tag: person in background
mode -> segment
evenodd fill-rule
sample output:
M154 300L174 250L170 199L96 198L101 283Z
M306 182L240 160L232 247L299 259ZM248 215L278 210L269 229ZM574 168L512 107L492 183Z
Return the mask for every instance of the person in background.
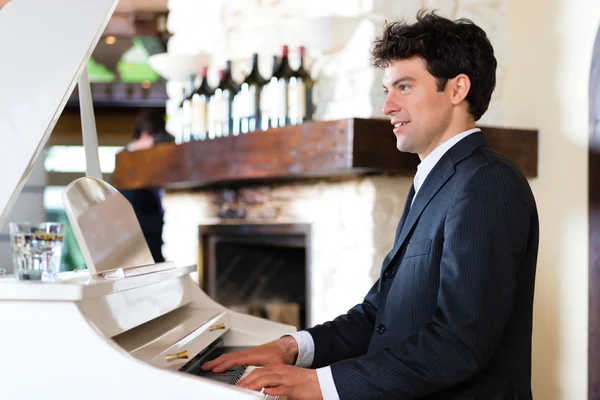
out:
M137 117L133 137L133 141L127 145L127 150L132 151L142 150L150 148L156 144L173 142L174 138L166 132L165 125L164 112L157 110L144 110L139 113Z
M162 234L164 222L164 211L162 207L162 200L163 190L158 188L145 188L141 189L120 191L132 205L141 227L143 233L152 255L156 263L165 261L162 252ZM173 141L173 137L166 132L165 128L164 113L160 111L144 110L138 116L136 122L132 141L125 147L129 151L138 151L148 149L160 143L165 143Z

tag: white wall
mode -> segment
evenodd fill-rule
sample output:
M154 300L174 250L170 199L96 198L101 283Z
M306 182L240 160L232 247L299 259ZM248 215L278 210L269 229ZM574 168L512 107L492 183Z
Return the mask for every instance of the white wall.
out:
M600 23L600 0L508 0L507 14L509 39L508 70L503 86L502 104L505 114L504 123L508 126L538 128L540 132L540 162L539 177L531 182L539 206L541 237L535 299L533 354L533 381L534 397L542 400L587 398L588 256L588 90L593 42Z

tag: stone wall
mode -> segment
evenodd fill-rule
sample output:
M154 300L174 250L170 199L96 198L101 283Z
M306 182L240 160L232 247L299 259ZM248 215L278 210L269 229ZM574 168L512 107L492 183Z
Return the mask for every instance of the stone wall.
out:
M219 216L235 215L231 212L243 210L244 219L234 221L238 223L278 223L287 222L311 224L311 272L310 287L312 324L322 322L343 313L362 299L378 276L383 259L392 246L396 227L402 212L405 197L411 184L411 179L387 176L377 176L348 180L327 180L248 187L237 190L209 190L197 192L178 192L166 193L164 204L165 210L164 251L165 257L179 265L196 264L198 256L198 225L223 222Z

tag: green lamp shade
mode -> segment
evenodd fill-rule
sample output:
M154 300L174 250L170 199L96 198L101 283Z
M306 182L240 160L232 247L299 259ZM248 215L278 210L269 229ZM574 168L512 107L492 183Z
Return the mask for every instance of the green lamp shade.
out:
M108 69L103 65L98 63L92 58L90 58L87 66L88 70L88 74L90 82L97 83L109 83L115 81L115 74Z
M122 82L128 83L155 82L159 79L159 75L152 69L148 63L149 54L139 38L132 38L133 46L124 53L117 65L117 69Z

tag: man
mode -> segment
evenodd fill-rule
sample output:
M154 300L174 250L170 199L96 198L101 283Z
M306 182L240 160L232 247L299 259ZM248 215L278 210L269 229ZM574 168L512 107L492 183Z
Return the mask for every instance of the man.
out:
M332 321L252 349L226 355L206 364L204 368L219 372L238 364L264 365L239 383L244 387L274 395L287 395L294 399L530 399L532 311L539 228L535 201L526 179L510 162L487 146L483 133L474 124L487 109L495 84L496 59L485 32L468 20L451 21L432 13L419 12L415 24L392 23L375 43L372 52L375 66L385 68L383 83L387 97L383 109L390 117L399 150L418 154L421 160L398 227L394 247L384 260L380 278L359 305Z

